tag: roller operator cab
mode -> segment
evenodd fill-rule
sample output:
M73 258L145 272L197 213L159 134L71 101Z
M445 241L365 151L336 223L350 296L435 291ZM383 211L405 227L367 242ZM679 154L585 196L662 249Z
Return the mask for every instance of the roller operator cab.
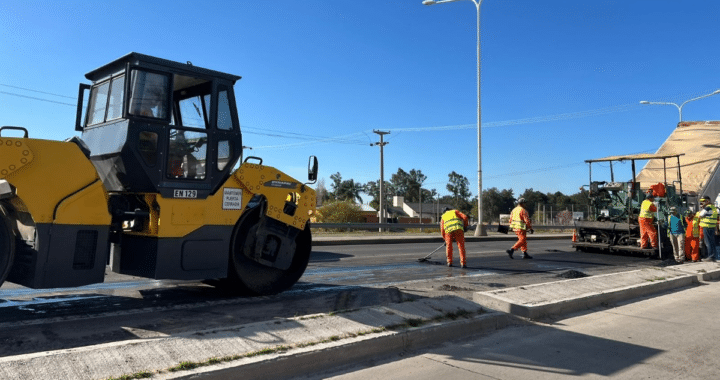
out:
M215 278L245 294L273 294L291 287L305 271L311 250L311 237L308 222L315 210L316 191L273 167L264 166L259 157L248 157L242 165L242 141L233 88L238 76L140 54L131 53L85 75L93 84L80 84L76 127L81 136L62 142L28 138L28 132L22 127L2 127L0 136L0 284L6 280L34 288L74 287L103 281L106 264L115 272L157 279L205 280ZM311 155L308 171L309 184L317 178L317 159ZM23 137L5 137L8 128L24 131Z

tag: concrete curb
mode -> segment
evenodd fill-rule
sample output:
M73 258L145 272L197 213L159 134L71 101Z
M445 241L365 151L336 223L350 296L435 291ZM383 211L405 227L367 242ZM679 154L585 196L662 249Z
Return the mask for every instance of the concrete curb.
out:
M381 236L375 237L322 237L314 238L312 243L314 247L320 246L339 245L385 244L422 243L435 242L441 244L444 242L440 236L421 236L399 237L388 236L386 237ZM497 241L514 241L518 239L515 235L494 235L490 236L465 236L466 242ZM571 239L572 234L540 234L536 235L528 236L528 240L542 240Z
M720 264L709 262L699 262L697 263L689 263L676 266L668 267L668 269L697 276L698 282L714 281L720 279Z
M486 292L475 293L474 300L481 305L490 309L508 313L524 318L535 319L560 315L592 308L608 304L612 304L668 290L691 285L698 282L697 275L684 273L674 270L652 269L641 270L553 282ZM553 298L558 294L562 294L562 290L568 290L570 294L562 295L558 298ZM587 286L589 281L595 282L591 286Z
M379 356L385 356L465 337L491 332L515 324L526 323L505 313L489 312L472 318L432 324L406 330L345 341L325 345L319 349L297 351L274 355L251 363L237 362L218 367L201 368L181 373L156 377L160 380L223 380L233 378L247 378L251 379L270 378L290 378L330 368L353 364Z
M149 372L154 374L153 379L197 378L200 374L209 378L251 378L267 378L267 373L277 373L279 377L300 375L309 370L318 370L321 366L336 365L385 353L390 353L462 336L470 331L477 333L507 325L510 316L499 313L488 313L471 300L452 296L443 296L432 298L421 298L414 301L350 310L343 312L274 319L267 321L116 342L66 349L17 355L0 358L0 378L12 380L61 378L67 380L93 380ZM192 371L172 372L168 370L182 363L185 368L199 367ZM256 371L257 376L247 376L248 371ZM448 317L460 317L451 323ZM338 355L338 348L342 348L342 355ZM229 371L239 371L232 376ZM408 327L420 324L418 328Z

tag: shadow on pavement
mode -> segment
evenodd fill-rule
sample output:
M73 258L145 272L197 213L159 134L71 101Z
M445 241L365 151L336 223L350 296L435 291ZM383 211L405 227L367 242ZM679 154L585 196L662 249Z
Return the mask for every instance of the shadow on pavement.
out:
M486 338L482 338L460 348L452 348L435 350L431 352L443 355L446 350L452 359L459 361L459 366L470 369L478 364L483 366L482 374L502 378L530 378L538 372L569 376L581 376L592 374L603 376L612 376L660 354L662 350L614 340L567 331L552 327L535 325L502 330Z
M331 252L321 251L317 251L313 250L311 253L310 260L311 263L326 262L335 262L345 258L354 257L354 255L346 254L342 254Z

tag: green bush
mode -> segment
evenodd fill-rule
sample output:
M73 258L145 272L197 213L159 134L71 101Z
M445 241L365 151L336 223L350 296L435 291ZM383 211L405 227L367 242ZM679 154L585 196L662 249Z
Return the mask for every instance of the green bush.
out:
M320 223L357 223L364 222L364 220L360 206L354 203L346 201L336 201L334 202L327 203L317 210L317 221Z

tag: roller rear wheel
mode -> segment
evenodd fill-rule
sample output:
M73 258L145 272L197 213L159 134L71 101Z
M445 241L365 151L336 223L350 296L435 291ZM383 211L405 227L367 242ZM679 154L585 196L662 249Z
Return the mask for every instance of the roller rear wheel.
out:
M232 243L232 247L228 280L234 291L247 295L267 295L279 293L292 287L300 278L308 265L311 249L311 235L308 223L296 238L296 251L291 266L286 270L265 266L247 257L244 252L249 249L253 249L256 242L254 237L258 227L260 210L254 210L244 216L236 228Z
M11 227L10 226L10 222L8 218L5 214L5 210L0 206L0 287L7 277L12 267L15 251L15 236Z

